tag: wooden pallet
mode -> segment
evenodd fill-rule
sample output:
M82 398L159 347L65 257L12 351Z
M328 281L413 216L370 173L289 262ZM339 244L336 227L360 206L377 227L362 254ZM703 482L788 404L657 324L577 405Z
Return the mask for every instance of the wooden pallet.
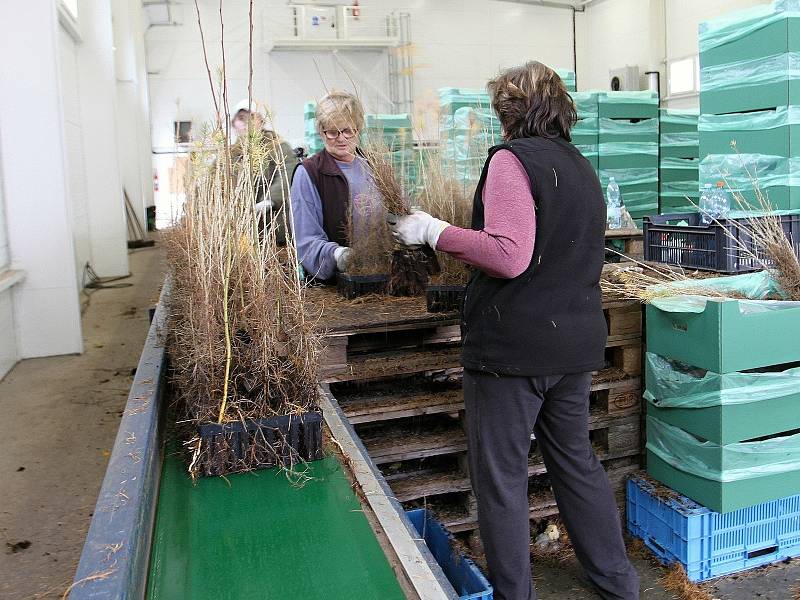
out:
M396 382L380 383L335 394L341 408L352 424L394 420L429 414L456 413L464 409L463 396L460 387L446 386L432 386L424 382L408 385L407 389L399 390ZM627 377L623 371L609 368L596 374L591 387L590 406L591 418L595 420L608 416L631 414L639 411L641 402L641 381L639 377ZM460 373L452 372L453 379L458 380Z
M406 503L408 507L423 505L431 509L452 533L457 533L471 531L477 529L477 503L471 491L457 493L453 493L439 501L427 499ZM624 457L603 461L619 507L624 506L624 497L625 483L630 475L640 470L638 460L634 457ZM548 487L529 493L530 517L532 521L558 516L559 511L552 492Z
M320 365L321 380L327 383L359 380L370 381L421 372L458 368L458 352L452 350L460 344L461 337L459 315L455 313L426 313L424 298L395 298L377 296L352 302L345 301L329 288L316 288L309 291L313 307L325 307L324 347ZM630 375L639 375L641 368L642 307L636 302L608 301L603 306L608 332L606 359L609 367L618 367ZM417 353L424 355L416 358L412 355Z
M643 230L633 228L631 229L625 229L607 230L605 236L606 240L624 240L624 248L623 252L626 256L634 258L641 258L643 255Z
M469 490L470 484L465 465L466 440L464 434L455 426L448 431L440 429L436 431L416 433L407 436L393 435L390 428L363 441L370 455L377 464L384 465L410 459L425 458L447 454L460 454L450 467L443 468L435 467L428 469L421 468L415 471L383 473L397 499L403 502L421 498ZM638 456L640 452L640 421L638 413L622 417L601 417L590 420L590 435L598 458L603 461L632 456ZM547 470L533 441L528 472L530 477L544 475Z

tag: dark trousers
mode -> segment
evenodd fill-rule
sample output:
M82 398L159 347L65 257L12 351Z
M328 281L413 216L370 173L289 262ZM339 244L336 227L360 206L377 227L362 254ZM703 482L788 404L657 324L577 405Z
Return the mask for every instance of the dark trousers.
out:
M463 381L468 439L468 458L472 487L477 499L479 526L495 600L532 600L536 598L531 576L528 489L528 459L531 431L535 434L551 483L560 512L576 554L589 579L604 599L639 599L638 577L626 554L618 512L606 473L591 448L588 427L588 402L591 379L591 373L535 377L501 376L465 369Z

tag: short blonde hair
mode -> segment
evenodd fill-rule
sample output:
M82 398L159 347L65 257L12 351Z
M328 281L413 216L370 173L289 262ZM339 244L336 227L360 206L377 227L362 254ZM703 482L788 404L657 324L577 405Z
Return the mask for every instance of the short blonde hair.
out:
M316 119L317 129L321 133L326 129L343 129L349 127L360 131L364 125L364 110L358 98L348 92L335 92L330 93L319 100L316 109Z

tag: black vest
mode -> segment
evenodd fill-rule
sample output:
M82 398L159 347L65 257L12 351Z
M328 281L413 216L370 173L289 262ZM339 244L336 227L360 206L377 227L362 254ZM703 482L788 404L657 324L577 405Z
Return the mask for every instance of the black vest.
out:
M484 227L484 208L482 195L491 156L500 149L510 150L520 160L529 177L536 210L536 236L532 261L524 273L513 279L494 278L476 269L467 288L462 323L462 363L466 368L508 375L531 376L575 373L603 369L607 332L599 284L604 258L606 207L598 178L590 164L573 145L561 138L552 139L533 137L519 139L491 148L474 196L472 229L479 230Z
M323 217L323 228L329 240L335 242L341 246L349 246L347 227L348 209L350 205L349 185L346 177L338 166L335 160L325 149L306 159L301 163L305 169L321 198Z

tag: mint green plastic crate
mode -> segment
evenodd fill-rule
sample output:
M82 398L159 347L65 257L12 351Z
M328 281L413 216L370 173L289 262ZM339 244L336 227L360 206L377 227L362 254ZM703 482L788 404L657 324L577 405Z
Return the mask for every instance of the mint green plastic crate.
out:
M767 474L752 479L728 482L721 482L702 478L678 469L664 461L652 452L647 451L647 471L650 476L671 488L710 509L721 513L725 513L796 494L800 486L800 470L787 473Z
M659 140L660 146L660 153L662 158L698 158L700 154L699 143L699 134L697 130L692 132L672 133L662 133Z
M691 158L687 159L662 156L660 164L660 182L667 182L694 181L696 184L699 180L699 160L695 158ZM700 189L696 185L695 189Z
M652 169L657 171L659 164L658 154L659 150L658 144L654 142L601 142L598 147L599 155L599 165L602 170L631 169Z
M598 136L596 132L594 134L590 133L586 133L582 131L576 130L571 131L571 140L574 145L579 146L593 146L596 148L598 144Z
M599 136L599 143L628 143L632 142L653 143L658 143L659 139L659 124L658 119L614 119L602 117L598 120Z
M743 19L738 25L741 35L732 34L729 42L700 51L700 67L720 65L742 60L755 59L760 57L773 55L789 51L800 51L800 18L794 17L784 17L771 22L771 16L767 18Z
M628 119L637 118L645 119L658 117L659 101L657 94L648 91L634 92L618 92L608 91L599 93L598 100L598 113L600 117Z
M800 104L800 80L790 79L788 72L783 80L777 82L743 86L727 89L705 91L701 81L700 106L702 114L718 114L765 110L776 107Z
M718 373L729 373L800 361L800 308L787 308L749 312L739 303L751 301L724 300L709 298L701 312L669 312L648 304L646 308L646 337L647 351Z
M659 197L659 214L664 215L679 213L683 213L698 212L699 193L695 193L695 196L689 195L691 202L683 195L660 192Z
M773 435L800 428L800 387L796 368L768 373L739 372L722 375L664 359L648 353L645 360L645 397L647 401L647 414L662 422L679 428L697 437L722 445Z
M696 132L698 129L698 121L699 115L696 110L660 109L659 113L660 127L661 134Z
M712 154L734 154L731 142L735 140L737 152L751 154L764 154L788 157L800 156L800 107L792 106L774 110L742 114L712 115L704 115L701 120L700 152L702 157Z
M597 118L599 113L598 100L599 92L574 92L570 94L574 102L578 118L578 119L593 118Z

